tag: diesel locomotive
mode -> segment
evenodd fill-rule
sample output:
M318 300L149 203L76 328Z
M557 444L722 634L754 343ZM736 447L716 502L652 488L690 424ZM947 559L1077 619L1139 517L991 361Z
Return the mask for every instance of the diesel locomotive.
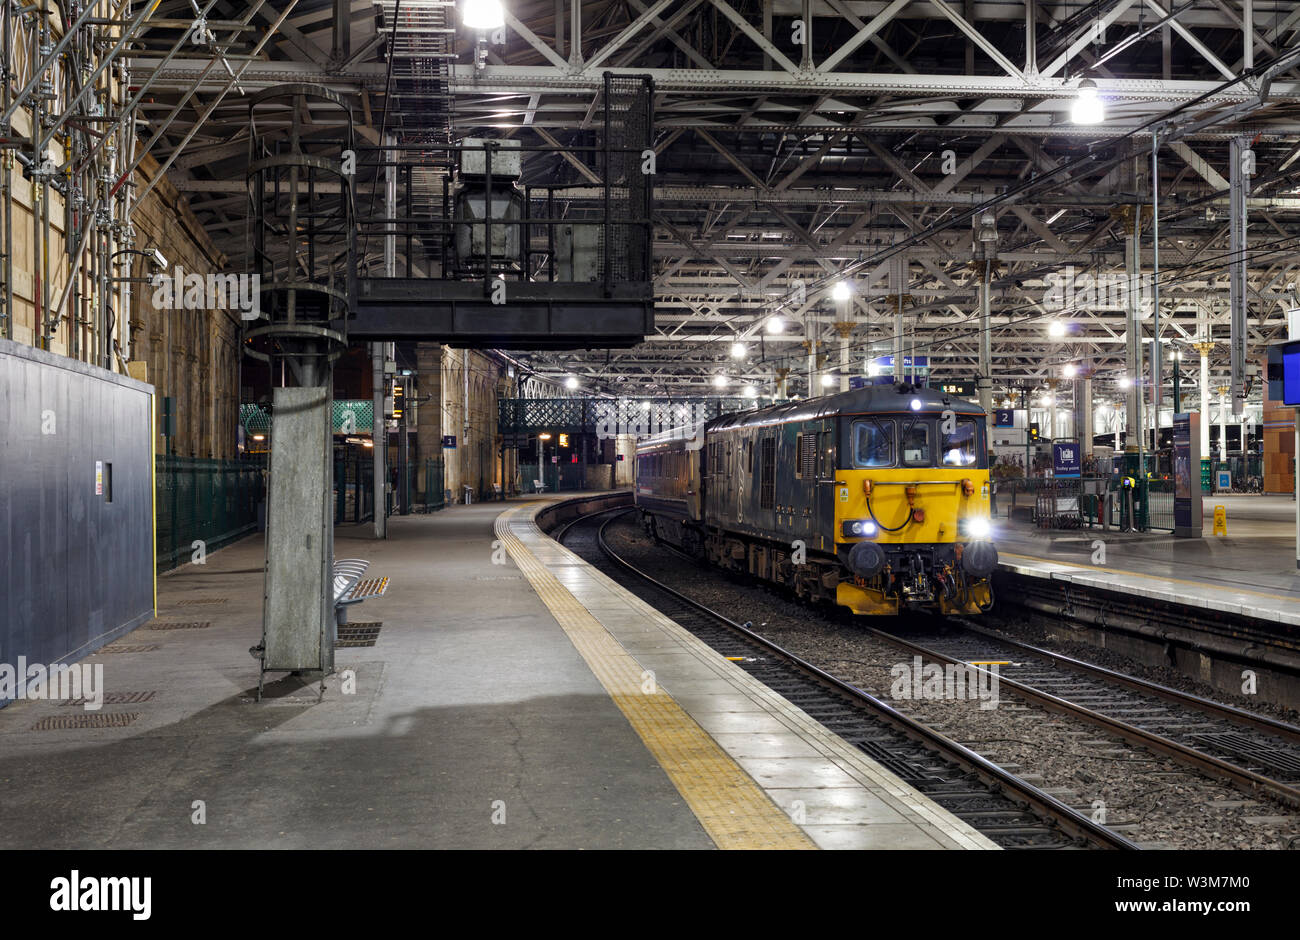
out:
M986 416L977 404L948 397L938 391L902 383L874 386L722 416L707 423L701 433L669 432L638 444L634 492L644 527L654 536L721 567L782 584L806 599L830 601L861 615L891 615L917 608L952 614L975 614L989 610L994 602L990 577L998 562L992 538Z

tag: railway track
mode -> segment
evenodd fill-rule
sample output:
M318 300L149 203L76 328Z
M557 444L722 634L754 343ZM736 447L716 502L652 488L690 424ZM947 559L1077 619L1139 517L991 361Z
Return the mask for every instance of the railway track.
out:
M976 624L959 618L945 621L944 627L960 629L961 633L927 636L923 642L870 627L868 632L912 654L942 664L999 661L998 684L1050 710L1083 718L1133 745L1161 753L1216 778L1300 809L1300 728L1269 718L997 635Z
M833 676L720 613L694 601L643 572L617 554L604 538L606 526L629 510L620 508L598 512L569 521L551 535L600 571L651 604L779 694L921 792L1004 848L1080 848L1137 849L1137 845L1049 794L865 692Z

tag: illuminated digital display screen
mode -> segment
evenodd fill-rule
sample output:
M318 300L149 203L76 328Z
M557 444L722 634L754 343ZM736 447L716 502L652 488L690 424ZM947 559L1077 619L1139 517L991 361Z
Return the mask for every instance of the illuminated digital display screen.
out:
M1300 343L1288 345L1283 352L1283 402L1288 405L1300 405Z

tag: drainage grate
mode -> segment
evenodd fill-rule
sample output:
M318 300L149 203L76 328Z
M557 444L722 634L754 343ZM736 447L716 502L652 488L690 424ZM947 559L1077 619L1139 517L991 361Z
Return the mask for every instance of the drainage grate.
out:
M82 713L80 714L53 716L42 719L32 726L33 731L64 730L95 728L122 727L129 725L139 717L138 713Z
M208 605L213 604L223 604L227 602L228 598L193 598L174 602L172 606L176 606L180 607L185 606Z
M211 622L161 622L148 625L148 629L163 631L168 630L191 629L201 629L211 627Z
M374 647L383 622L370 622L360 621L338 626L336 648Z
M102 700L102 704L111 705L137 704L151 701L157 693L154 689L149 691L134 691L112 692L105 693ZM82 706L88 701L85 697L62 701L60 704Z
M1300 758L1285 747L1251 738L1238 732L1189 734L1190 739L1205 749L1222 751L1252 763L1289 776L1300 774Z
M97 651L100 653L108 654L129 653L138 653L155 651L161 648L159 645L153 644L147 645L116 645L106 646Z

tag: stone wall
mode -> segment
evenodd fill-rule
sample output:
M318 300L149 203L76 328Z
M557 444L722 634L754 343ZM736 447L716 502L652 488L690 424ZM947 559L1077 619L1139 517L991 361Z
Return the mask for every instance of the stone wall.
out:
M65 208L62 196L49 188L49 236L42 265L35 256L34 217L44 214L44 206L33 207L33 188L14 160L8 170L13 196L13 340L29 345L44 346L52 353L111 369L154 385L157 425L161 433L163 398L174 398L175 432L170 449L178 455L223 458L234 456L238 415L239 359L239 314L226 310L155 310L151 285L125 278L147 278L156 272L140 253L157 248L166 258L169 268L202 275L227 270L227 258L216 249L183 198L165 177L134 210L135 253L115 244L110 303L114 315L107 334L112 348L106 360L97 355L104 341L95 312L100 303L88 255L74 271L65 250ZM46 310L41 285L47 279L51 309L65 290L70 274L76 282L47 345L43 342L38 324L37 305ZM157 173L158 164L147 156L136 176L139 190ZM21 110L14 115L14 131L24 134L27 115ZM161 454L169 448L160 432L156 445Z

